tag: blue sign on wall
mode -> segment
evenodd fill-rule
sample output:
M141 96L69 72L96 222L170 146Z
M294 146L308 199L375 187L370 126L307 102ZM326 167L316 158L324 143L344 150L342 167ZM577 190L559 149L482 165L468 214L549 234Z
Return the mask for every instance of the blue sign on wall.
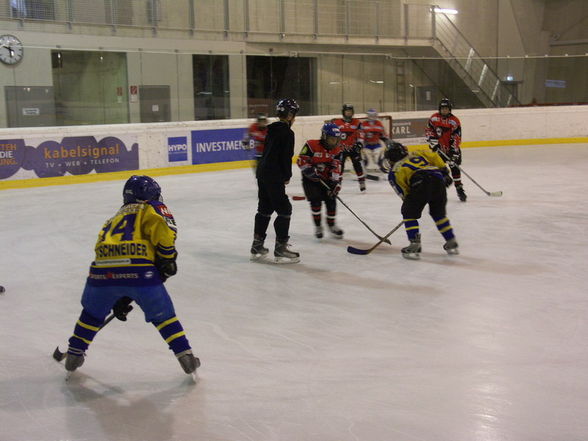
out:
M183 161L187 161L188 155L187 137L169 137L168 140L168 154L169 162Z
M192 151L192 164L198 164L238 161L251 159L249 151L244 150L241 142L244 137L246 128L235 128L231 129L201 130L191 131Z

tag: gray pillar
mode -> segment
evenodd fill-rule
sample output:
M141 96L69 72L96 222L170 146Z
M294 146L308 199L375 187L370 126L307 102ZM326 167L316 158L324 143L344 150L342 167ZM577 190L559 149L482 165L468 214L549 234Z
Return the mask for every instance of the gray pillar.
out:
M229 63L229 79L230 101L230 118L234 119L247 117L247 88L246 65L246 55L228 55Z

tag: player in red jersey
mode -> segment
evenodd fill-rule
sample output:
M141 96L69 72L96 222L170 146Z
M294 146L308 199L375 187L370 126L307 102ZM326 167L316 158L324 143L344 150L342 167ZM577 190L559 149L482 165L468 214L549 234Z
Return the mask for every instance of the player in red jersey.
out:
M378 112L374 109L369 109L367 112L368 120L361 122L360 128L363 135L364 145L362 152L365 162L367 171L372 170L378 170L382 151L382 146L381 141L385 143L389 140L383 124L378 118Z
M267 133L267 129L268 119L266 115L262 113L257 115L257 121L250 125L244 139L242 140L243 148L247 150L254 149L254 158L256 161L256 166L263 153L265 144L265 140Z
M449 99L445 98L439 102L439 112L434 113L430 118L425 133L428 142L432 150L437 152L442 151L445 156L441 155L450 169L451 173L459 199L464 203L467 199L461 179L461 172L459 166L462 161L462 156L460 147L461 141L461 125L460 121L456 116L452 114L452 105Z
M339 239L343 238L343 231L336 225L336 197L341 187L341 164L340 157L341 149L339 145L341 138L341 132L335 123L325 123L321 129L321 140L308 140L303 147L298 157L297 164L301 168L303 186L306 197L309 202L315 227L315 236L320 240L323 236L323 228L321 224L321 205L324 200L327 212L327 225L332 235Z
M351 159L355 171L359 182L360 191L364 192L366 189L365 180L365 176L361 159L361 150L363 146L363 137L361 132L359 119L353 118L354 112L354 106L345 103L342 107L342 118L333 119L332 122L336 124L341 132L341 140L340 145L342 149L341 159L342 173L344 170L345 162L347 158Z

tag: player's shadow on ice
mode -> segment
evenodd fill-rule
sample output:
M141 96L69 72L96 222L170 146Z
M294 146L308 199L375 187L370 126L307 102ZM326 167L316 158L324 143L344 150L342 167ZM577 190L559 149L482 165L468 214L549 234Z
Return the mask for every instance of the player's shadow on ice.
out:
M344 272L326 268L319 268L301 263L293 264L274 265L277 267L302 273L319 280L333 284L340 284L346 286L351 286L359 288L363 290L372 289L388 291L392 292L399 291L404 292L408 290L412 293L420 293L430 295L435 294L440 291L429 285L424 285L400 283L395 283L391 278L381 279L362 277L352 273Z
M544 273L548 268L543 266L512 262L506 262L497 260L478 258L461 254L458 256L450 256L440 253L436 255L432 253L421 253L421 258L419 262L448 267L458 267L464 270L496 274L509 275L530 276Z
M92 414L107 439L123 439L131 441L160 440L166 440L174 438L174 413L166 407L191 390L187 388L188 382L169 389L138 397L128 395L122 388L105 384L81 372L76 372L69 381L62 388L65 395L71 398L70 404L66 409L66 422L68 426L68 433L72 434L74 439L87 439L96 436L96 432L89 435L89 431L95 432L96 428L88 414Z

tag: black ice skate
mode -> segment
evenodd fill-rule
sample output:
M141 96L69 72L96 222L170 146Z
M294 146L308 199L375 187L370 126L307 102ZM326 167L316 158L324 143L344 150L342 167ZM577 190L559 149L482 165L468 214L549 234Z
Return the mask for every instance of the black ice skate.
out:
M255 261L264 258L268 254L269 250L264 247L264 239L263 239L256 235L253 241L250 252L251 252L250 260Z
M410 244L408 246L401 249L402 256L407 259L416 260L420 259L421 245L421 241L420 234L417 234L415 238L410 240Z
M340 228L335 224L333 225L329 225L329 229L333 237L337 239L342 239L344 233L342 229Z
M366 190L366 186L365 181L359 181L359 184L360 192L364 193Z
M315 226L315 236L318 240L319 239L323 238L323 227L319 225L320 226Z
M298 263L300 260L300 253L296 252L289 249L290 245L286 241L284 242L280 241L276 241L275 249L274 251L275 263Z
M196 369L201 365L199 358L194 356L192 350L187 350L176 354L176 356L182 368L186 374L191 374L195 373Z
M67 372L68 370L68 375L73 372L77 369L82 366L85 360L85 355L84 351L74 348L69 347L65 361L65 368Z
M464 191L463 186L459 185L458 187L456 184L456 189L458 197L459 197L460 201L465 202L466 202L467 198L467 196Z
M447 241L446 242L443 247L446 252L451 255L455 255L459 254L458 244L455 238L452 238Z

